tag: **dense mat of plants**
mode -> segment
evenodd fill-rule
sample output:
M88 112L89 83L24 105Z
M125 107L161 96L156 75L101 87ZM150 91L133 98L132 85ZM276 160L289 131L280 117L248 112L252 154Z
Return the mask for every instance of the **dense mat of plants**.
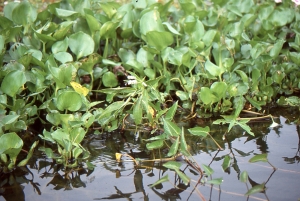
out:
M171 1L160 3L150 0L133 1L122 5L114 1L70 0L51 4L44 10L40 12L32 5L26 1L19 3L11 2L6 5L0 18L0 58L1 62L0 77L0 145L1 167L11 170L15 165L22 166L29 160L38 141L27 147L28 155L22 161L18 156L24 146L22 131L34 128L43 144L40 148L47 156L68 167L75 167L88 159L89 154L80 144L91 127L97 127L102 132L124 128L129 121L134 126L149 127L153 133L163 127L163 134L150 138L146 148L150 150L161 148L171 138L173 143L167 155L171 157L179 153L189 157L184 130L178 127L173 120L176 111L180 108L186 111L189 118L201 118L213 115L222 116L215 124L229 123L228 131L236 124L245 129L249 134L254 135L247 123L249 119L240 119L240 114L245 106L255 108L258 112L267 104L276 101L281 104L299 106L299 98L295 95L300 89L300 9L291 1L276 3L272 1L237 0L221 1L181 0L177 2ZM190 134L211 138L209 127L196 127L189 129ZM190 181L179 170L180 163L172 162L165 166L176 171L185 182ZM264 155L253 160L267 160ZM204 166L206 172L210 172L209 167ZM229 165L227 158L224 166ZM87 161L87 166L92 167Z

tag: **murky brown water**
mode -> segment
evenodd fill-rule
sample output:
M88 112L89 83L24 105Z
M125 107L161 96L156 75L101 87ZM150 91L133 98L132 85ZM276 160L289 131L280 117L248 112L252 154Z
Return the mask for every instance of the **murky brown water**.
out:
M190 146L193 157L199 165L209 165L215 172L207 180L223 177L223 183L219 186L198 183L200 176L189 164L182 162L181 170L193 180L188 187L182 184L175 172L167 170L156 163L143 163L143 166L137 169L132 161L128 160L118 163L115 159L115 153L118 152L131 154L137 158L146 159L152 154L145 150L143 140L149 134L143 133L136 133L132 131L125 132L123 135L117 132L108 134L96 135L89 135L84 145L92 154L92 163L96 165L95 171L90 171L84 167L77 171L69 172L64 172L61 166L42 156L34 156L27 167L16 169L12 174L0 174L0 201L20 201L25 200L29 201L40 200L50 201L61 200L67 201L82 200L155 200L220 200L224 201L231 200L269 200L273 201L292 200L296 201L300 199L300 154L299 150L300 128L293 121L299 118L299 111L295 108L282 110L277 109L272 112L274 116L278 116L277 123L281 123L279 127L270 128L271 121L252 123L253 131L257 137L251 137L239 128L234 128L227 136L226 140L221 139L227 127L214 126L210 128L215 131L211 133L224 150L219 151L211 140L202 140L197 137L187 137L187 141ZM274 170L268 163L259 162L249 164L249 160L253 155L268 152L268 161L278 169ZM265 182L267 187L264 192L253 194L248 198L244 195L252 186ZM222 168L222 162L226 154L231 157L232 165L225 173ZM170 181L152 188L148 186L168 174ZM249 175L249 180L246 184L239 181L239 174L243 171L247 171Z

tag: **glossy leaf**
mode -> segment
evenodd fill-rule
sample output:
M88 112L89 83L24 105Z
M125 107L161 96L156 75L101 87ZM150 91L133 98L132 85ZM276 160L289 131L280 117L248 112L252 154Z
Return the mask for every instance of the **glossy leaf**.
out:
M207 126L203 128L201 127L196 127L188 129L188 130L191 134L203 137L205 137L209 134L210 130L211 129Z
M106 72L103 76L102 81L103 81L103 85L107 87L114 87L118 85L118 81L114 73L110 72Z
M26 80L26 79L25 75L23 71L16 70L12 70L14 71L9 72L4 78L1 84L1 88L2 92L12 97L15 97L18 92L23 85L25 84ZM13 79L13 83L12 81Z
M210 180L209 180L205 183L207 183L215 185L219 185L223 182L223 178L218 178Z
M94 45L94 40L87 34L82 32L78 32L69 36L69 46L72 52L76 55L77 59L77 60L82 57L87 56L92 53L93 53L95 44Z
M204 164L202 165L204 170L204 171L207 176L209 176L213 174L214 172L214 170L210 167Z
M177 137L179 136L181 131L179 127L174 123L168 120L164 119L163 118L164 125L164 129L165 133L166 133L171 136Z
M246 183L248 180L248 172L247 171L243 171L240 175L240 181L244 183Z
M253 186L251 189L249 189L245 195L247 196L257 193L264 192L265 188L265 183L263 183L261 184Z
M21 150L23 145L23 141L22 140L16 133L12 132L13 133L7 133L3 135L0 136L0 154L5 154L9 155L10 158L14 165L16 162L17 157Z
M37 11L28 1L24 1L20 3L13 9L12 14L12 20L13 20L15 24L20 25L28 25L32 23L36 20L37 16Z
M267 155L265 152L264 154L260 154L253 156L250 160L249 158L249 162L253 163L258 162L268 162Z
M82 102L80 94L76 92L72 91L65 91L58 95L57 100L57 108L62 111L64 110L75 111L79 110L81 108L82 104Z
M142 108L142 100L143 96L140 96L136 102L133 107L133 117L136 125L137 125L141 124L142 120L143 111Z
M177 154L179 146L179 137L180 139L179 135L177 138L170 148L169 152L168 152L167 156L173 156Z
M163 166L170 169L175 170L179 170L181 166L181 163L179 162L173 161L169 161L165 163L164 162Z
M161 21L159 12L157 12L159 11L155 9L150 11L143 14L143 15L140 20L140 33L144 35L145 35L150 32L155 31L154 33L162 32L166 31L165 30ZM150 37L152 38L153 37L153 33ZM155 38L158 39L160 38Z
M162 32L154 31L150 31L146 33L146 40L150 46L154 47L158 50L160 51L167 47L173 43L173 35L169 32Z
M169 108L168 109L165 116L165 119L170 121L171 120L172 120L177 110L178 105L178 101L177 101Z
M224 67L221 67L217 66L210 61L208 59L205 63L205 68L211 75L215 76L219 76L225 72L225 71Z
M163 140L157 140L146 144L147 149L149 150L158 149L162 147L164 142Z
M188 185L189 184L191 179L184 173L181 171L177 169L175 169L176 172L185 185Z

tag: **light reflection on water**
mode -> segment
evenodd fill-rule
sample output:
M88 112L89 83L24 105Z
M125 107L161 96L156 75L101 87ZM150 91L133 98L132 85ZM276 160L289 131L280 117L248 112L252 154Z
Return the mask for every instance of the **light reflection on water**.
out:
M253 129L255 133L259 133L258 137L252 138L247 135L242 135L243 131L236 127L232 132L227 134L228 141L222 141L220 135L214 134L215 138L225 149L219 152L207 142L192 138L187 140L194 153L194 158L199 165L205 164L210 166L215 172L208 180L223 177L223 183L219 186L196 184L199 177L189 166L184 172L192 179L191 185L187 187L180 184L174 172L168 171L160 167L135 169L132 161L117 163L114 159L115 152L128 153L132 150L136 151L137 157L144 158L149 157L139 146L141 141L135 141L136 137L132 132L125 133L125 138L117 133L100 136L93 136L92 143L88 143L88 148L93 155L93 163L97 165L93 172L83 171L69 173L67 178L62 170L54 171L60 167L50 165L50 160L39 158L31 164L30 171L34 174L34 179L28 172L22 176L15 174L13 178L9 176L9 180L22 185L5 189L0 187L0 193L11 191L11 195L6 197L6 201L15 200L45 200L49 201L60 200L120 200L199 200L220 200L224 201L231 200L296 200L300 199L300 193L299 134L295 124L291 123L285 118L281 116L277 121L282 126L274 128L269 128L270 122L265 123L263 128L259 122ZM264 193L256 193L248 199L244 195L251 186L250 182L246 184L239 181L239 172L247 171L252 182L260 184L265 182L267 188ZM249 163L249 158L263 152L267 151L269 160L276 168L276 172L267 162ZM233 163L236 158L236 167L231 166L229 171L225 172L221 169L224 155L230 155ZM152 189L148 186L167 174L171 182L166 182ZM187 190L176 190L173 185L179 185ZM181 170L188 165L183 163ZM39 187L40 195L34 185ZM46 161L48 165L40 165ZM1 195L0 201L5 200ZM198 147L203 147L201 152Z

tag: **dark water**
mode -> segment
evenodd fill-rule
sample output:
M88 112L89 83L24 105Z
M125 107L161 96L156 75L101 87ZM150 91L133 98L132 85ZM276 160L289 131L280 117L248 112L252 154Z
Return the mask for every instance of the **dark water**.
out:
M295 201L300 200L300 157L299 142L300 136L299 119L299 110L294 108L287 109L277 109L270 112L277 117L276 122L281 125L270 129L271 121L257 122L250 124L257 137L251 137L239 128L235 127L227 134L224 140L223 135L228 127L212 126L211 133L224 150L219 151L211 139L203 139L193 136L188 136L186 140L190 147L195 161L201 166L202 164L209 165L214 171L211 177L201 179L208 180L223 177L223 183L219 186L199 183L200 174L188 164L182 161L181 170L192 179L189 187L182 184L175 172L164 169L159 163L148 162L142 163L141 167L135 168L134 163L128 158L122 158L126 161L119 163L115 160L115 152L132 154L135 158L147 159L151 156L150 152L145 151L145 143L143 139L149 137L147 133L128 131L123 134L118 132L99 135L88 135L84 145L92 154L92 162L97 167L91 172L85 167L69 172L63 171L63 167L40 155L35 155L26 167L17 169L10 174L0 174L0 201L20 201L25 200L29 201L40 200L50 201L61 200L69 201L78 200L179 200L220 200L225 201L238 200L269 200L274 201L291 200ZM259 162L255 163L248 163L249 159L259 153L268 153L269 162L278 169L274 170L268 163ZM252 186L266 182L266 190L252 195L248 197L244 195ZM222 167L223 159L228 154L231 159L231 166L225 173ZM169 174L169 181L150 189L149 185ZM249 175L249 181L245 184L238 180L241 171L247 171ZM191 124L179 123L186 126ZM160 154L164 154L164 149Z

